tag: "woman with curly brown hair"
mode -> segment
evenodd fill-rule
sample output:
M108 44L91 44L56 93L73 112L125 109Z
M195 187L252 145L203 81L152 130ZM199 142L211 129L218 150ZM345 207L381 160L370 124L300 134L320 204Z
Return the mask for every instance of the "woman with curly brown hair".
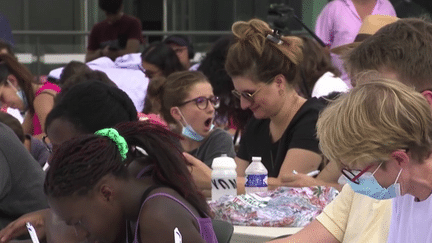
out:
M297 37L289 37L280 35L277 31L271 29L267 23L258 19L253 19L247 22L241 21L234 23L232 28L235 39L235 43L229 48L225 67L233 81L234 87L233 94L240 99L241 109L251 109L254 116L249 122L241 139L239 150L236 157L239 192L243 192L245 171L251 160L252 156L260 156L268 171L268 186L272 189L282 185L281 178L284 174L292 174L294 170L303 173L307 173L318 168L322 160L315 132L315 128L318 115L324 104L315 98L305 99L296 92L296 77L298 73L298 66L303 57L302 48L302 40Z

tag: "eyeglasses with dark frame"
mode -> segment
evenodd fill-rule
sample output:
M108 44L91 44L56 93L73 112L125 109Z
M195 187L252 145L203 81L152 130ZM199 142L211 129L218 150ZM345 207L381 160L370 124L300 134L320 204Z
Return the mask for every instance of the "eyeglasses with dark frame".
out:
M241 97L245 98L248 102L253 103L254 103L254 96L265 86L269 84L273 81L275 77L272 78L266 82L265 83L264 85L259 88L254 92L252 94L248 92L243 91L243 92L238 91L234 89L234 90L231 91L234 96L239 99L241 99Z
M49 153L52 153L53 152L52 147L52 145L46 142L47 137L48 139L47 135L46 135L42 137L42 141L45 146L45 147Z
M341 169L342 174L348 179L352 182L356 184L359 184L359 178L366 172L374 165L376 165L376 163L372 163L364 169L362 170L357 174L354 173L353 170L352 170L345 168ZM377 161L379 162L379 166L378 167L375 171L377 171L380 166L385 162L383 161ZM409 149L407 148L403 149L401 149L405 151L405 153L408 153Z
M203 96L201 96L184 102L179 105L180 106L182 106L186 104L191 102L195 102L196 106L201 110L203 110L207 109L209 102L212 104L215 109L216 109L219 107L220 103L220 98L216 96L212 96L208 98Z
M364 169L359 172L360 173L355 173L351 170L346 168L341 169L342 174L349 180L354 183L357 184L359 184L359 178L373 166L373 164L371 164Z

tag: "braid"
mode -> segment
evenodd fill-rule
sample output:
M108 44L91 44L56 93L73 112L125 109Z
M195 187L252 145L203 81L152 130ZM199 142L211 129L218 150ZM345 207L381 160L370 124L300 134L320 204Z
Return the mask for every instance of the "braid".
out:
M141 155L137 156L134 150L130 149L127 155L127 159L123 161L117 146L110 138L92 135L77 137L63 143L54 153L50 163L51 166L47 173L44 186L45 195L56 197L68 196L76 193L84 195L94 188L98 181L104 176L111 173L115 176L127 178L128 174L126 165L135 159L140 159ZM174 189L200 211L210 215L210 210L203 197L198 191L187 166L189 164L174 141L181 138L161 125L148 121L139 121L135 122L125 122L118 124L115 128L127 142L129 147L141 147L149 154L144 160L152 164L153 169L151 173L153 181L157 184L165 185Z
M63 143L59 149L54 153L50 163L50 168L47 173L44 186L45 194L56 197L68 196L77 193L80 195L84 195L95 186L98 181L104 176L110 173L117 175L125 175L126 171L125 166L121 163L122 159L115 143L108 138L91 135L86 135L69 140Z
M124 137L129 145L142 147L148 153L148 161L152 162L153 168L151 174L152 178L155 183L165 185L175 190L200 211L210 215L210 211L203 196L199 193L190 173L187 167L188 163L181 151L174 141L180 138L178 135L170 131L161 125L146 121L143 122L124 122L119 124L115 127L120 134Z

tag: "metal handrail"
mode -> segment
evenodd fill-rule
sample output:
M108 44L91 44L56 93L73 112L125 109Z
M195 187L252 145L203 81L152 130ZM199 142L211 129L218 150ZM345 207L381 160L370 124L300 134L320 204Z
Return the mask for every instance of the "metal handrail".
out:
M204 30L202 31L142 31L143 36L144 35L150 35L154 36L161 35L170 35L174 34L191 35L197 36L208 35L227 35L233 33L230 31L216 31ZM91 32L87 31L49 31L29 30L14 30L11 34L18 35L36 35L40 36L45 35L87 35Z
M90 31L56 31L34 30L13 30L12 33L13 35L36 36L36 51L35 55L37 68L37 75L40 75L40 73L42 62L41 64L40 37L42 36L59 35L86 36L90 34ZM229 35L233 32L226 30L228 31L220 31L200 30L198 31L142 31L142 34L147 37L150 36L163 36L176 34L192 36L218 36ZM292 31L291 35L292 34L301 34L308 33L305 31ZM147 41L148 44L148 38Z
M209 35L215 36L220 35L229 35L233 32L228 30L224 31L198 30L200 31L142 31L142 35L150 35L154 36L163 35L171 35L175 34L188 35L196 36ZM38 36L45 35L87 35L91 32L87 31L52 31L32 30L14 30L11 34L18 35L40 35ZM292 31L291 34L303 34L308 32L302 30L300 31Z

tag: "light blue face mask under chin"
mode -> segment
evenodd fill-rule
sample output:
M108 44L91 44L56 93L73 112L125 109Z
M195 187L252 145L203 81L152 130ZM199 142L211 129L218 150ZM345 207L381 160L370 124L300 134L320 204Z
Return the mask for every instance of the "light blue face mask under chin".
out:
M204 137L199 134L189 125L184 117L180 110L180 114L186 123L186 126L183 126L182 131L182 135L195 141L199 142L203 140L204 140L205 137ZM214 124L211 124L210 129L210 131L213 130L214 126Z
M182 135L191 139L195 141L201 141L206 137L204 137L199 134L188 124L189 125L183 126L182 133ZM214 127L213 123L210 128L210 132Z
M353 190L357 193L368 196L375 199L380 200L391 199L396 197L401 196L401 192L400 183L397 182L402 171L401 169L396 179L395 183L387 188L383 188L378 182L373 175L373 173L367 172L359 178L359 184L354 183L348 179L348 182Z

